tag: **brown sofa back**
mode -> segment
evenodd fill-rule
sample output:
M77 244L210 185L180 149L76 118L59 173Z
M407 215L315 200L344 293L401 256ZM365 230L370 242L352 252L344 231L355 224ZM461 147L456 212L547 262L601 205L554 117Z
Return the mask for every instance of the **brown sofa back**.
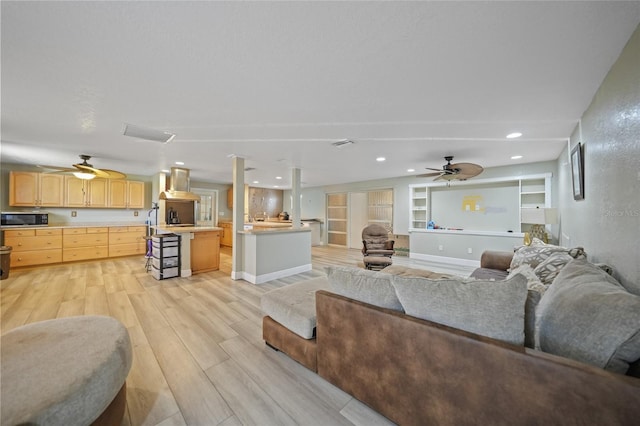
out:
M316 293L317 325L317 360L318 374L400 425L543 424L617 425L636 424L640 416L640 380L612 373L581 363L537 351L514 346L408 316L402 313L373 306L321 290Z

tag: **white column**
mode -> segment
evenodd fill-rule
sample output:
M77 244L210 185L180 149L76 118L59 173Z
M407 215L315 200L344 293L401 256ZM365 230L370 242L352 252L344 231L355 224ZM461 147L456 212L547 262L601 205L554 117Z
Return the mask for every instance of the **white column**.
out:
M243 238L238 235L238 231L244 230L245 192L244 175L244 158L238 157L233 157L233 212L232 216L233 220L232 233L233 233L232 254L232 267L231 278L235 280L241 278L243 270Z
M301 170L297 168L293 168L291 177L292 183L292 228L300 228L301 226Z

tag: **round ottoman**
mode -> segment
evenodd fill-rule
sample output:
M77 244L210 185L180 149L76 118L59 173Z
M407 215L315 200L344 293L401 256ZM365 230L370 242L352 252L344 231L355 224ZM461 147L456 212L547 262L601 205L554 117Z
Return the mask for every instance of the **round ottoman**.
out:
M126 328L114 318L103 316L83 316L64 318L29 324L10 331L1 337L1 396L2 406L0 424L5 425L25 424L62 425L120 424L124 414L126 396L125 380L130 369L132 360L131 344Z

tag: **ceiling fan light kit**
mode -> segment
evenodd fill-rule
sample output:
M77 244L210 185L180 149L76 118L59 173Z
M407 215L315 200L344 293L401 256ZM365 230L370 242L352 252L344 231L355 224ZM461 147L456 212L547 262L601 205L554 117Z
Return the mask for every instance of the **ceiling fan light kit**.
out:
M125 123L123 131L123 135L137 138L147 140L158 142L165 144L170 142L174 139L176 135L172 133L154 129Z
M73 172L72 174L77 178L79 179L88 180L94 179L96 176L96 175L92 173L82 172Z

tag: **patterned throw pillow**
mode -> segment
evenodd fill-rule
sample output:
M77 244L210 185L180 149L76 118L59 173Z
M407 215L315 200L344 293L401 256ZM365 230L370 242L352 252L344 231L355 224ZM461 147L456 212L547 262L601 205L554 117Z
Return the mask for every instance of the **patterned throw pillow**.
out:
M534 269L542 262L555 253L568 253L569 249L562 247L544 243L538 239L534 238L533 242L528 246L522 246L515 251L510 267L510 269L514 269L523 264L527 264Z
M568 253L558 252L553 254L539 264L533 271L543 284L551 284L562 269L567 263L573 259Z

